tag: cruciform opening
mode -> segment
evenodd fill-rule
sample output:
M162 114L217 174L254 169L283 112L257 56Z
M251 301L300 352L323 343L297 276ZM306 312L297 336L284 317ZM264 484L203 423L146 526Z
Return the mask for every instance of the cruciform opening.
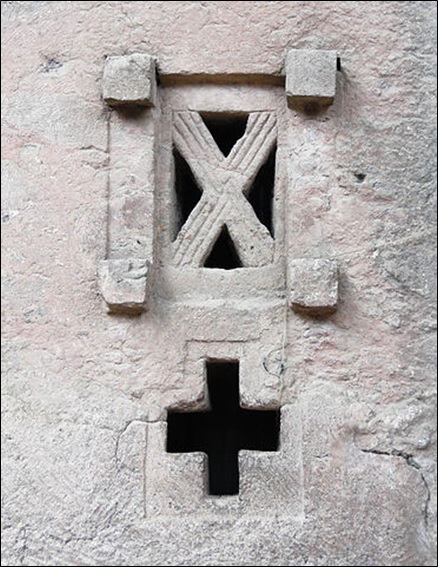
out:
M169 413L168 422L167 453L178 453L203 452L208 455L209 471L209 495L234 495L239 493L239 467L238 454L240 450L279 451L280 421L280 410L248 410L240 408L239 379L239 362L219 361L207 362L207 381L212 411L204 412Z

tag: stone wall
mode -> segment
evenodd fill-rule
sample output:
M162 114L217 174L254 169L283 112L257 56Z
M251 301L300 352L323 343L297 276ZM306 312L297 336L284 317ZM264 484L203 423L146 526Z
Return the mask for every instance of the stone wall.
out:
M436 328L435 183L435 58L436 10L433 2L236 1L90 2L2 1L2 166L1 215L2 237L2 483L2 565L433 565L436 524L435 334ZM279 188L276 202L278 237L272 267L206 275L204 271L168 267L172 252L166 237L173 205L166 193L171 168L166 109L240 110L241 100L252 112L274 108L279 117ZM241 391L245 408L282 408L281 453L241 453L241 494L235 498L208 498L205 493L205 459L200 455L172 455L165 453L166 410L204 408L203 361L230 358L242 361ZM335 100L332 106L313 113L287 104L284 81L286 55L290 49L334 50L340 59ZM102 99L102 78L106 57L145 52L156 58L160 81L156 107L141 113L112 110ZM140 315L109 314L102 298L98 271L103 259L121 259L126 249L149 261L147 310ZM314 315L289 308L290 262L317 258L336 263L339 275L339 300L335 310Z

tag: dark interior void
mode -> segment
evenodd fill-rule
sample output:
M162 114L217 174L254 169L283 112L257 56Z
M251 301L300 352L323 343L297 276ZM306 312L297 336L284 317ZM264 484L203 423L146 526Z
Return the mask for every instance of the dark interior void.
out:
M277 148L274 148L267 161L260 170L250 190L247 195L248 200L252 206L259 220L270 232L274 238L273 206L274 202L275 183L276 177L276 162Z
M222 230L211 251L204 265L205 268L231 270L243 267L242 263L233 241L226 225L225 225Z
M228 156L235 145L244 135L246 131L249 114L211 113L202 113L201 116L219 148L226 158Z
M207 379L212 411L203 413L170 413L168 417L168 429L167 452L174 453L205 452L209 459L209 494L214 495L233 495L239 493L239 474L238 453L241 449L260 451L275 451L279 449L280 411L263 411L245 410L240 407L239 382L239 362L207 362Z
M197 183L191 168L178 151L174 148L175 180L175 190L177 201L177 219L174 237L176 237L188 219L190 215L199 202L202 196L202 192Z

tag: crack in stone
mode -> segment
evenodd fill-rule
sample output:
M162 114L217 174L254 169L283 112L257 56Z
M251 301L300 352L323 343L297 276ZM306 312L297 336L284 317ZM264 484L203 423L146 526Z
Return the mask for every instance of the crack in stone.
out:
M27 554L28 556L28 530L27 526L24 526L20 531L19 537L23 542L19 549L20 556L19 560L21 565L25 565Z
M120 448L120 444L123 436L126 434L130 427L136 423L147 424L148 422L144 420L140 420L131 420L126 423L123 428L117 431L117 435L115 449L115 459L117 466L124 466L119 456Z
M394 449L392 451L388 451L373 449L358 449L363 453L368 454L372 454L380 456L385 456L398 458L402 458L407 464L409 466L415 469L420 475L426 490L426 500L424 508L424 519L426 528L429 528L429 516L430 506L432 499L432 492L425 475L420 464L415 460L414 456L408 453Z

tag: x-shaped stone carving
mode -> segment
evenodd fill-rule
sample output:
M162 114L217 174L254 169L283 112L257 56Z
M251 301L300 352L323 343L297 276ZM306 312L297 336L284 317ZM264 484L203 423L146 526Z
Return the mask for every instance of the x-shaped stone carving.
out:
M178 150L189 165L203 193L202 198L183 227L175 242L175 263L179 266L202 266L209 254L225 224L233 240L244 267L257 267L272 263L275 243L268 229L260 222L246 197L260 169L267 160L276 143L277 137L277 122L275 114L268 112L256 112L250 114L246 133L235 145L229 156L225 157L219 148L198 112L175 112L174 121L174 142Z

